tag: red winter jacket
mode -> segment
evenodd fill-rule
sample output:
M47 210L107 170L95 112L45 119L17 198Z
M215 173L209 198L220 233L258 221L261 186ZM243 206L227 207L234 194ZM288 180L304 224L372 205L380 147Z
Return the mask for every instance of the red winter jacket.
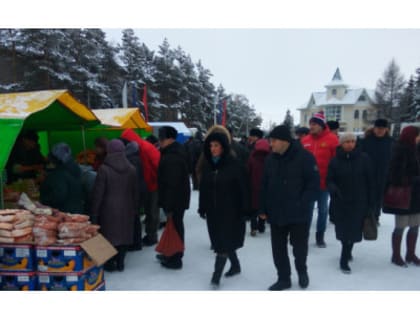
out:
M319 171L320 177L320 188L325 191L326 187L326 178L328 171L328 166L330 161L336 154L336 149L339 144L338 137L330 131L327 126L326 129L318 135L314 136L314 135L309 134L301 139L302 146L307 150L313 154L316 160Z
M140 158L142 162L143 167L144 177L148 191L153 192L158 189L157 172L160 159L160 152L154 145L143 139L131 129L125 129L121 135L121 139L122 138L129 141L134 141L138 143L139 147L139 151Z

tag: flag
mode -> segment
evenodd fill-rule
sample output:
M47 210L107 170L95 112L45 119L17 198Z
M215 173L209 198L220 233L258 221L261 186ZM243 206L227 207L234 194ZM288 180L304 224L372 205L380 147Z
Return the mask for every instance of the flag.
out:
M143 103L145 113L145 117L147 123L148 121L148 112L147 95L147 86L145 85L144 84L143 97L142 101Z
M124 84L122 92L122 104L123 108L127 108L128 107L127 102L127 82L124 82Z
M227 102L225 98L223 101L222 121L221 125L222 124L224 126L226 126L226 122L227 108Z

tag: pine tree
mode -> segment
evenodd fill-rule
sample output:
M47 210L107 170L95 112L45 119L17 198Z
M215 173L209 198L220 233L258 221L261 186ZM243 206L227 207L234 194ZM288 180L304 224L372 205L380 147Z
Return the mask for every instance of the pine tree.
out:
M415 82L413 76L411 76L407 84L402 93L401 97L399 101L399 106L401 113L401 122L407 122L414 121L415 117L415 110L413 106L414 102L415 90Z
M393 58L385 70L382 78L378 80L376 88L375 93L377 104L376 106L378 110L378 116L385 118L398 123L400 122L400 118L399 111L394 109L398 107L399 100L401 96L405 82L404 78L402 74L400 74L400 69Z
M290 114L290 110L288 109L286 113L285 120L284 118L283 125L284 125L288 127L291 131L293 131L294 125L294 121L292 115Z

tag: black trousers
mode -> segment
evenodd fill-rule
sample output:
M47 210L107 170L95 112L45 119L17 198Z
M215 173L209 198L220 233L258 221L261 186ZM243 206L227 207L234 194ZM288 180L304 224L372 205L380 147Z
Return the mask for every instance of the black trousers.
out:
M168 210L164 209L165 211L163 212L168 213L172 213L172 219L176 230L182 241L185 243L184 236L185 238L185 232L183 218L184 220L185 209ZM174 258L182 258L183 256L183 251L172 256Z
M277 270L279 280L290 281L291 272L291 268L288 253L288 241L290 237L290 242L293 248L293 252L296 271L300 274L308 272L306 262L308 253L309 223L303 223L301 224L293 224L282 226L271 224L271 234L272 252L275 266Z

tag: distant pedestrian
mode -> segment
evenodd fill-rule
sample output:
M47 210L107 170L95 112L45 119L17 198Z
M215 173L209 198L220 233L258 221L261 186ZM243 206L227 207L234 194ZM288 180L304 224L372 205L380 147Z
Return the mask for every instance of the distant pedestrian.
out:
M248 161L248 172L250 180L251 190L251 202L253 213L251 219L251 236L256 236L257 230L260 234L265 232L265 220L258 215L260 203L259 197L261 188L261 181L264 168L264 164L266 157L270 154L271 150L269 142L265 139L260 139L256 141L254 148Z
M337 149L337 154L331 161L329 165L327 179L327 186L331 196L331 213L334 219L336 236L337 240L341 241L342 247L340 259L340 269L345 273L350 273L349 261L352 261L352 252L353 244L362 240L363 220L373 210L374 190L373 173L371 161L368 155L360 151L356 146L356 136L352 133L345 133L340 138L340 145Z
M305 127L299 127L295 129L295 134L297 139L299 140L309 134L309 128Z
M203 148L203 141L202 137L201 132L197 131L193 138L192 138L190 142L186 143L186 146L187 152L189 156L189 170L191 174L193 190L198 190L198 180L196 172L196 167Z
M383 119L377 119L374 123L374 127L367 132L365 138L358 140L361 150L369 155L372 161L373 170L375 186L374 214L379 225L379 218L381 213L384 190L391 157L392 148L394 144L394 141L389 134L389 125L387 120Z
M318 210L318 214L316 228L316 245L320 248L325 248L326 244L324 238L327 224L328 214L328 202L329 194L326 185L326 178L328 170L328 165L331 159L335 156L337 147L339 143L336 134L331 133L325 119L324 113L322 111L314 114L314 115L310 120L310 133L301 139L301 143L305 149L312 153L316 160L320 176L320 190L316 199Z
M266 215L267 219L270 224L273 259L277 270L278 280L268 290L283 290L291 287L291 270L288 252L288 246L289 238L293 249L294 261L299 280L299 287L306 288L309 284L309 279L306 262L308 253L308 243L310 222L313 203L319 190L319 173L314 156L302 148L300 143L292 139L290 130L285 124L274 128L269 135L272 152L265 160L260 199L262 215Z
M415 253L420 222L420 170L418 150L418 146L420 142L420 129L411 125L403 129L398 140L395 145L392 154L385 191L391 186L408 190L412 190L408 198L412 202L407 202L407 207L391 207L384 204L383 213L395 214L395 226L392 235L392 255L391 262L397 266L406 267L408 262L420 266L420 260ZM404 262L401 256L401 244L404 231L407 226L408 230L406 237L406 245L407 251Z
M185 210L189 208L191 190L190 187L188 165L188 158L183 145L176 141L177 133L176 129L170 126L164 126L159 128L159 139L161 154L158 170L158 185L159 205L165 213L167 218L172 218L176 230L182 241L185 242L184 222L183 222ZM157 257L160 261L163 267L171 269L182 269L182 264L183 252L178 252L169 257L158 255Z
M249 132L248 143L248 147L249 151L252 151L254 148L256 141L263 138L264 136L264 134L262 130L258 128L252 128Z
M244 218L249 211L249 189L245 167L233 156L227 134L216 132L212 132L206 139L204 145L204 152L205 160L203 164L199 193L199 213L202 218L206 218L209 235L212 247L216 254L215 265L211 282L216 288L219 284L227 259L231 261L231 267L225 274L226 277L230 277L240 273L241 269L236 250L242 247L244 242L245 224Z
M327 124L331 132L334 134L338 137L339 135L339 131L340 125L338 121L330 120L331 121L327 121Z

